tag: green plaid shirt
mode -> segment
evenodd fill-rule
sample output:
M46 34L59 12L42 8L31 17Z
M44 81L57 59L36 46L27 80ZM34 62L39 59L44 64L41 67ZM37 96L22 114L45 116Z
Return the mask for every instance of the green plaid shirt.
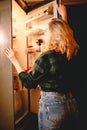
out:
M27 87L28 89L35 88L39 85L40 85L43 91L57 91L66 90L65 81L64 83L65 79L65 72L67 65L68 62L65 55L60 54L54 51L48 51L44 53L38 57L34 64L32 71L28 73L24 72L19 73L19 77L21 81L23 86Z

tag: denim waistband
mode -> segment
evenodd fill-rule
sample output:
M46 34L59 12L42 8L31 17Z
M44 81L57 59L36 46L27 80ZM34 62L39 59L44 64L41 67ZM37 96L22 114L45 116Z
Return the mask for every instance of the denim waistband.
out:
M47 92L41 91L41 96L54 97L59 97L64 99L69 98L73 98L73 96L71 92L64 93L54 92Z

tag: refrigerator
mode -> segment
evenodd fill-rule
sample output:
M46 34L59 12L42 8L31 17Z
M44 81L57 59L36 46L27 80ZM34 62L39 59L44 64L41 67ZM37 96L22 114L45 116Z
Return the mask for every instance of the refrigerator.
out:
M26 72L30 72L31 71L35 61L40 55L41 54L42 54L45 48L45 44L46 44L44 40L44 35L47 30L46 29L47 25L50 20L51 19L55 17L58 17L58 14L56 6L56 1L54 1L56 0L52 1L38 8L33 10L28 13L25 20L26 22L26 31L27 45L26 49L27 59L27 67ZM34 113L38 113L39 99L40 97L41 87L38 85L36 89L31 89L30 92L30 111Z

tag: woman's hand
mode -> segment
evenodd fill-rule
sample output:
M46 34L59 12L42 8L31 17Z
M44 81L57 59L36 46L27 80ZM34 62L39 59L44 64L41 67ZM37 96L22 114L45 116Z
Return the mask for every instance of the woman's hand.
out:
M7 48L5 52L5 54L11 62L12 63L14 63L16 59L15 54L13 49L9 48Z
M18 73L18 74L23 71L24 71L20 65L16 57L15 56L14 50L10 48L7 48L5 52L5 54L9 59L16 69Z
M57 8L58 12L61 16L63 20L67 22L67 11L66 6L61 3L59 4L57 4Z

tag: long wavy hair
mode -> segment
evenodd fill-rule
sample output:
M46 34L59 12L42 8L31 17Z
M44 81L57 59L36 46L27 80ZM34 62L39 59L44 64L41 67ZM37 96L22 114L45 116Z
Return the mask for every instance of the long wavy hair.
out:
M74 38L73 32L68 23L67 24L64 20L56 18L53 18L48 24L47 36L45 37L47 37L46 40L46 46L45 50L47 51L48 50L55 50L55 51L60 53L62 54L66 53L67 58L68 60L72 58L73 55L76 55L79 49L80 48L78 44Z

